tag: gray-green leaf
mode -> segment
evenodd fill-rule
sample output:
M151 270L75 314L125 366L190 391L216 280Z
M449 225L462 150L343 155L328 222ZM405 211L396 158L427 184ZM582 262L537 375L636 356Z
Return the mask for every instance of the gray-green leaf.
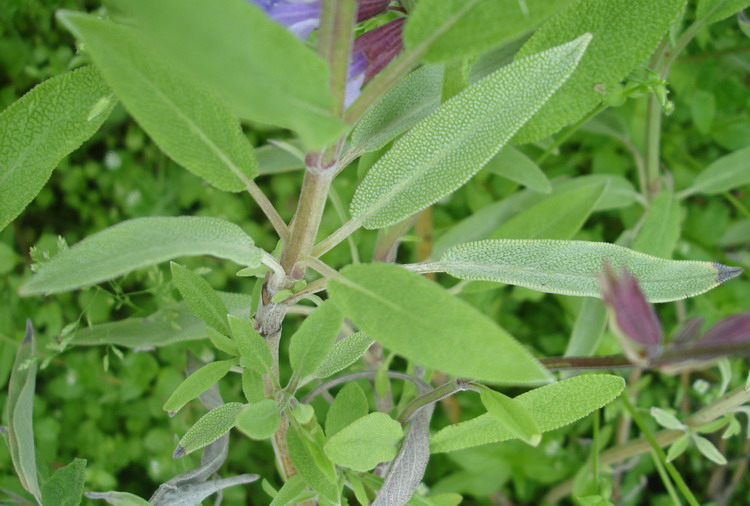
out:
M597 89L607 90L618 83L651 54L685 5L685 0L582 0L543 24L517 54L517 58L523 58L558 45L585 32L593 34L593 39L576 72L563 86L541 109L529 123L520 130L513 140L514 144L521 144L541 139L580 119L600 103L603 96Z
M362 332L357 332L335 343L324 360L317 369L314 376L318 378L326 378L348 367L357 361L370 347L373 344L374 340Z
M195 174L220 189L230 191L241 191L258 172L258 165L252 148L241 130L239 122L220 98L211 90L199 85L179 71L135 30L80 13L64 11L58 16L83 42L104 76L128 110L148 134L168 156Z
M680 195L685 196L697 193L711 195L724 192L737 187L750 183L750 146L724 156L713 162L696 177L694 184Z
M290 339L289 351L290 363L296 375L300 378L311 376L326 358L335 342L336 337L343 322L343 316L337 307L332 302L325 302L308 316L294 335Z
M439 262L431 265L460 279L492 281L517 285L544 292L579 296L600 297L598 277L603 271L604 261L608 262L617 272L624 267L636 278L647 299L651 302L665 302L683 299L703 293L740 274L742 269L713 262L668 260L648 255L609 243L549 240L485 240L460 245L447 250Z
M270 438L276 431L279 425L281 418L279 408L274 400L270 399L265 399L257 403L252 404L244 408L237 418L236 424L237 429L252 439L261 440Z
M331 482L325 472L317 465L316 461L302 435L294 425L291 425L287 434L287 442L289 449L289 454L292 461L299 473L310 487L318 492L327 499L331 501L338 502L339 496L339 489L336 483Z
M261 253L252 240L238 225L216 218L183 216L179 217L151 217L128 220L91 236L70 248L63 251L49 261L19 289L19 294L26 295L57 293L87 286L120 276L139 268L156 264L182 256L210 255L231 260L241 265L256 267L260 265Z
M535 389L513 399L526 409L536 421L541 432L547 432L572 423L609 403L619 395L626 384L620 376L592 374L575 377ZM503 441L514 438L513 433L500 423L491 414L487 413L468 421L446 427L435 434L431 441L431 449L433 453L453 451L474 446Z
M271 368L273 360L269 346L248 320L229 315L228 319L233 337L241 357L241 366L248 367L260 374L266 374Z
M503 426L516 437L533 446L537 446L541 440L541 431L534 418L530 415L522 404L505 395L485 387L480 389L480 396L482 403L490 415L494 417L497 422Z
M67 465L55 471L45 483L42 488L42 504L45 506L78 506L81 502L85 480L85 476L86 460L77 458Z
M106 119L116 103L111 97L112 93L96 69L90 66L59 75L40 84L0 113L0 230L4 229L34 198L42 188L61 159L76 149L96 132ZM106 101L105 108L94 117L89 118L91 110L101 101Z
M403 436L401 425L387 414L378 412L370 414L358 419L338 432L328 440L324 447L325 453L335 463L340 466L363 472L369 471L381 462L386 462L395 458L398 450L398 444Z
M191 453L209 444L218 439L231 430L235 425L237 416L245 406L244 404L235 402L225 404L213 409L201 417L183 436L173 454L173 458L178 458Z
M573 41L521 60L502 68L486 78L474 84L444 104L410 130L372 167L356 191L351 204L352 217L362 222L367 229L380 228L396 223L428 206L461 186L485 165L503 146L536 112L569 77L586 49L591 36L583 35Z
M228 373L232 366L236 365L237 361L233 359L231 360L213 362L203 366L185 379L175 390L162 408L172 416L186 404L200 395L207 390L221 379Z
M542 193L550 193L552 188L547 177L537 164L519 150L511 146L505 146L500 152L487 162L486 169L495 174L520 184L534 191Z
M108 492L87 492L84 494L87 498L97 500L103 500L114 506L150 506L150 503L138 496L126 492L110 491Z
M536 383L549 381L550 377L546 369L506 332L472 306L452 296L435 283L398 266L381 263L349 266L342 271L342 277L330 281L329 290L331 298L358 327L388 348L420 365L441 370L454 375L500 383Z
M675 199L671 191L666 190L659 193L652 201L643 224L637 235L633 244L633 249L647 254L665 258L671 258L680 235L680 227L682 216L679 200Z
M231 331L227 322L227 315L228 311L218 294L213 289L208 282L199 275L172 261L170 265L173 279L181 295L192 311L208 325L226 335Z
M357 383L353 382L347 384L339 391L330 407L326 416L325 427L325 432L328 438L330 438L342 429L352 423L356 420L368 414L369 410L369 403L364 392Z

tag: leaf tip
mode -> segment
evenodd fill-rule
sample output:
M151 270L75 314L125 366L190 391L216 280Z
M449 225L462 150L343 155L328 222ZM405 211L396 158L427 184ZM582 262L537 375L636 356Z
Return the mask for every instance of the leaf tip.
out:
M177 459L182 457L186 455L186 453L185 449L182 445L178 445L174 451L172 455L172 459Z
M28 344L32 342L34 337L34 331L33 324L31 320L32 319L27 319L26 322L26 332L23 340L23 344Z
M736 277L743 273L743 269L739 267L728 266L718 263L713 264L717 270L717 274L716 281L718 285L728 280Z

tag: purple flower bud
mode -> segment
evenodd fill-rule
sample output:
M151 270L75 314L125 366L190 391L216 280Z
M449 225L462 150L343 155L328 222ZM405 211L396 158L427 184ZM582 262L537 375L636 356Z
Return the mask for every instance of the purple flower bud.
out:
M648 303L638 285L637 279L624 268L621 277L617 276L609 264L605 263L604 268L604 275L599 279L603 298L614 314L616 326L623 335L645 348L648 357L654 357L660 352L663 339L662 328L652 305Z
M372 18L386 11L392 0L359 0L357 16L357 22L361 22Z
M723 344L735 344L750 343L750 312L728 316L710 328L696 344L696 346L709 346Z
M674 335L671 344L675 346L684 346L690 344L699 334L704 321L704 317L694 317L684 321Z

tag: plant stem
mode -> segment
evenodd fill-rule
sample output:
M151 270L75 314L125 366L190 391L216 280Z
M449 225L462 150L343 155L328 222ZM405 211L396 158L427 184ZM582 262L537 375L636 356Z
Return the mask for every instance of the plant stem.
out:
M287 242L289 235L289 230L285 222L276 209L261 189L257 185L254 181L250 180L245 181L246 189L256 202L269 220L282 241Z
M319 257L326 253L346 239L354 232L360 228L362 224L360 221L352 219L348 221L338 229L319 243L312 249L311 256Z
M455 380L437 387L414 399L406 405L402 411L398 416L397 420L404 426L416 412L421 408L439 401L461 391L470 390L478 391L477 387L469 380L459 379Z
M361 379L374 379L378 371L363 371L348 374L329 380L318 386L304 397L301 402L307 404L311 402L316 396L338 385ZM426 383L418 378L404 373L392 371L387 371L388 378L404 380L412 382L418 387L429 389L431 387Z

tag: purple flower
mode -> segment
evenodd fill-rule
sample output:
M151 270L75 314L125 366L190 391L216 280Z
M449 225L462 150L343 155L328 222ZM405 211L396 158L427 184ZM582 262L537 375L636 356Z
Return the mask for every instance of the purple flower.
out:
M662 328L652 305L648 303L638 285L637 279L624 268L621 276L617 276L611 266L605 263L604 268L604 274L600 279L600 283L603 299L614 315L616 327L623 336L643 347L650 358L660 354L663 338ZM627 342L621 342L625 352L635 355Z
M696 346L706 346L735 344L750 343L750 313L746 312L729 316L718 322L705 333L696 344Z

